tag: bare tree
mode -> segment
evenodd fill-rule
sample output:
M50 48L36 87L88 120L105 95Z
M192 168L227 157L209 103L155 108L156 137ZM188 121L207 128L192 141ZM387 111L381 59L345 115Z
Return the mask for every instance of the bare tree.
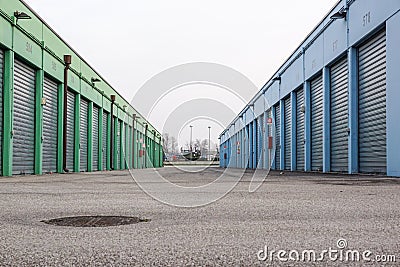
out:
M163 136L163 149L165 154L166 152L166 154L170 152L169 147L170 149L170 141L171 143L170 137L168 133L164 133Z
M178 153L178 144L177 139L173 136L172 135L170 139L171 141L171 153Z

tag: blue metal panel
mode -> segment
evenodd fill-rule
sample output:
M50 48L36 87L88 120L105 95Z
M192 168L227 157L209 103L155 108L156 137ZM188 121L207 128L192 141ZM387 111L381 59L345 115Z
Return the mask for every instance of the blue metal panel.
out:
M323 172L329 172L330 170L330 70L328 67L324 67L323 70Z
M305 79L307 80L313 76L318 72L320 71L323 66L323 49L324 51L323 35L320 35L314 42L306 51L305 54Z
M357 49L352 46L349 50L348 62L349 66L349 127L350 131L349 144L349 173L357 173L359 168L358 159L358 68Z
M398 117L400 113L400 106L398 102L400 98L400 77L399 73L400 53L400 13L397 13L394 17L390 18L387 23L386 28L387 48L386 46L387 60L387 75L386 79L387 85L386 97L387 111L387 175L392 176L400 176L400 123L398 123Z
M357 43L378 26L383 24L386 20L400 9L400 1L396 0L387 0L383 1L371 0L364 0L362 1L356 1L350 6L349 15L349 26L351 30L349 33L349 41L351 46Z
M295 60L292 64L281 76L282 80L281 81L281 96L287 95L288 94L295 88L296 88L303 83L303 57L299 57L299 58Z
M332 21L332 24L325 30L324 35L324 55L323 53L325 65L329 64L342 54L347 51L347 24L346 20L339 20Z
M294 171L297 169L296 160L297 150L296 145L297 127L296 129L297 122L296 109L297 111L296 100L296 95L295 91L291 91L291 108L292 106L291 113L291 127L292 131L291 136L291 170Z
M306 81L304 85L305 103L305 155L305 171L310 171L311 169L311 91L310 82Z
M271 107L276 104L279 100L279 84L280 83L276 82L272 84L265 93L266 103L266 104L265 108L267 109Z
M254 113L255 117L257 117L261 115L264 111L264 96L262 93L256 100L254 104Z
M277 154L279 150L277 138L278 135L277 130L276 111L276 107L272 107L271 110L271 116L273 120L273 128L272 132L273 142L273 152L271 155L271 169L276 170L277 168L277 162L276 164Z

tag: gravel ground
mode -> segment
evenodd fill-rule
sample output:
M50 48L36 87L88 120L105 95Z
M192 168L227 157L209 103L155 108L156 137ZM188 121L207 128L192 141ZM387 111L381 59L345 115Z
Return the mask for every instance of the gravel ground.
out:
M398 265L400 261L400 180L374 176L351 176L293 173L271 173L261 187L254 193L249 193L249 182L252 178L252 172L248 171L234 189L220 200L200 208L178 208L158 202L141 190L126 170L96 173L14 177L0 179L0 266L268 266L343 266L345 261L329 261L327 254L323 262L280 262L276 255L273 261L260 261L256 254L267 245L270 250L315 250L318 254L325 249L337 249L337 240L346 239L349 249L362 251L371 250L373 259L376 255L396 255ZM44 224L42 220L80 215L108 215L135 216L152 221L122 226L93 228L57 226ZM163 177L180 186L203 185L215 180L224 170L217 168L210 168L200 171L198 167L185 167L190 173L170 166L159 170ZM348 266L382 266L376 262L347 262ZM167 193L162 184L150 178L148 182L158 185L160 192ZM151 170L139 170L134 175L146 177ZM232 169L228 178L234 179L240 172ZM384 266L396 266L395 261Z

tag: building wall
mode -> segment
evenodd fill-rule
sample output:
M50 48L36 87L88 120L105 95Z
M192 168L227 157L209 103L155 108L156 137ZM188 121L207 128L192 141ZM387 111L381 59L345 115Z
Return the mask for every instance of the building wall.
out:
M399 114L400 108L396 103L400 96L400 49L400 31L398 26L400 21L400 2L396 0L381 1L369 0L357 0L355 1L340 1L322 20L300 45L291 56L278 70L234 120L234 122L243 117L250 118L245 120L245 124L251 124L260 113L260 97L264 97L264 111L266 111L286 98L290 97L292 106L296 106L298 101L293 92L302 88L304 92L303 107L299 107L304 113L304 122L298 122L292 109L290 148L285 150L290 152L290 165L286 163L286 168L296 169L299 155L296 155L297 145L296 123L303 123L304 131L304 171L310 171L315 168L312 163L316 156L322 156L322 171L328 172L336 162L332 162L338 155L330 155L338 150L332 149L331 117L336 107L330 106L336 99L331 100L332 83L331 72L337 62L347 57L347 86L345 90L348 95L347 109L348 117L348 127L346 131L348 135L348 164L343 164L347 169L342 171L350 173L367 172L383 172L390 176L400 176L400 127L394 117ZM276 133L269 134L260 129L267 154L277 151L279 162L272 161L272 169L283 169L285 160L284 112L280 112L280 140L276 140ZM387 54L382 59L379 67L373 58L368 59L369 48L364 46L384 31L386 46L381 52ZM315 112L322 112L322 155L315 155L312 144L313 128L312 122ZM313 103L312 97L315 93L310 83L322 74L322 85L323 105L316 107ZM368 123L373 131L375 125L386 125L386 138L379 139L378 134L369 134L365 128ZM365 73L372 78L381 67L386 67L385 77L375 86L370 84L369 77L364 77ZM365 119L363 116L371 111L368 106L376 107L386 105L382 111L385 115ZM365 165L372 165L364 155L374 155L375 151L380 159L384 159L384 166L370 166L366 169ZM347 9L346 19L331 19L332 14ZM366 90L372 90L373 94L382 91L382 97L374 99ZM221 135L221 142L228 143L230 138L224 131ZM273 137L273 149L268 152L268 140ZM382 156L377 147L386 146L386 154ZM240 141L253 145L251 139L242 138ZM367 62L358 55L363 48L362 57L367 58ZM268 164L260 164L263 166L268 168ZM375 49L372 44L371 51ZM332 127L335 129L344 127ZM367 142L368 146L363 145Z
M138 168L147 167L162 167L162 141L160 133L124 99L120 96L116 90L79 55L65 42L32 10L23 1L13 0L0 0L0 48L2 56L1 76L2 84L1 103L3 107L1 114L1 126L3 134L1 142L1 176L12 176L14 167L14 174L32 173L39 174L50 171L49 167L43 168L43 157L49 148L57 148L56 161L56 168L51 171L63 172L63 134L68 128L64 130L63 111L64 105L71 105L64 102L64 55L72 55L72 63L68 71L68 90L75 95L71 117L75 122L70 130L74 140L72 149L74 158L72 171L87 170L124 169L134 167ZM26 145L22 131L24 127L20 129L16 127L21 124L20 118L24 117L28 104L18 103L22 88L33 92L32 101L34 105L34 120L32 129L26 132L26 136L34 136L33 145ZM111 139L111 109L115 118L122 121L127 128L131 127L137 135L115 129L114 138L127 135L121 152ZM50 138L43 133L44 127L53 116L53 125L57 125L56 137ZM23 160L18 155L24 155L27 151L33 151L34 162L33 171L29 171L32 166L25 166ZM33 86L24 83L24 71L20 74L21 66L26 69L34 69ZM114 166L111 155L119 154L125 163L120 166ZM24 12L32 18L16 20L14 11ZM44 118L43 114L49 104L57 111L53 114ZM82 132L80 121L86 121L88 131ZM49 94L48 90L49 84L57 87L54 94ZM99 78L101 82L93 84L90 78ZM89 107L81 112L82 102ZM117 95L113 105L111 101L111 95ZM139 133L143 137L139 139L135 138ZM93 122L94 116L99 121ZM141 160L145 164L137 164ZM93 139L98 143L93 145ZM99 166L93 166L94 161ZM103 120L103 116L110 117ZM79 160L84 156L86 160ZM88 166L79 166L83 163ZM47 142L52 142L51 147ZM98 149L93 152L93 147ZM94 130L93 125L97 125ZM146 161L142 160L146 156ZM98 158L93 159L94 155Z

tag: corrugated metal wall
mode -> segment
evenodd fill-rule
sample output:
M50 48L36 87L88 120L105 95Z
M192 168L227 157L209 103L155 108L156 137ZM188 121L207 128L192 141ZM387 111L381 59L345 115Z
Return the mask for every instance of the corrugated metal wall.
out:
M109 114L108 113L104 111L103 114L103 119L102 124L103 122L102 137L102 170L106 170L107 168L107 147L108 133L107 129L108 123L108 118Z
M281 131L280 122L281 124L280 115L280 104L279 104L275 106L274 105L275 113L275 141L276 145L275 152L275 168L276 170L280 170L280 152L281 146L280 141Z
M290 170L291 168L291 131L292 133L291 124L291 99L292 98L288 97L284 100L284 112L285 110L284 119L285 130L284 137L284 142L285 140L284 147L284 153L285 157L284 162L284 166L285 170Z
M383 30L359 48L359 162L360 172L374 172L385 173L387 168L386 155L386 32Z
M99 115L100 109L96 106L94 104L93 109L93 123L92 134L93 138L92 139L92 169L95 171L99 170Z
M58 139L57 132L58 134L58 85L49 78L45 77L44 82L44 89L43 94L46 100L46 104L43 106L43 164L43 173L57 172L57 153L58 149L57 145Z
M74 114L75 108L75 100L76 96L72 91L68 91L67 94L67 125L66 129L67 133L67 156L66 154L67 160L67 168L70 172L74 170L74 160L75 156L74 153L75 131L75 118Z
M267 123L266 126L267 126L266 133L267 133L266 144L267 166L268 169L271 168L273 151L270 149L269 148L269 137L273 137L273 124L269 124ZM267 118L266 121L267 122L268 122L268 119L272 118L272 113L271 109L268 109L266 113Z
M330 127L331 141L330 147L331 159L331 171L340 172L348 172L348 93L348 71L347 56L331 67L330 74L331 79L330 86L331 86L330 93L330 97L331 101L330 106L331 123Z
M34 173L35 138L35 70L18 60L15 60L14 67L14 98L13 147L13 174L30 174Z
M323 167L323 136L322 132L323 128L323 91L322 74L315 79L311 81L311 151L311 167L313 171L322 171Z
M4 66L4 54L3 50L0 49L0 126L2 130L3 128L3 84ZM2 154L3 149L2 148L3 132L1 129L0 134L0 175L2 175Z
M304 89L302 88L296 91L296 143L297 147L296 151L297 155L296 156L296 160L297 164L296 165L297 170L302 171L306 170L305 169L305 163L304 159L305 155L304 153L305 151L304 146L305 148L304 125L305 121L304 120L304 111L303 113L304 105Z
M120 169L121 167L121 156L122 150L121 152L122 130L122 121L118 119L116 120L117 122L117 160L116 164L115 169Z
M265 136L264 119L264 115L262 114L259 118L259 124L258 122L259 128L258 142L259 144L259 162L258 166L261 168L264 168L265 157L264 152L265 152L264 147L264 139L263 137Z
M80 171L87 171L88 163L88 104L87 100L83 99L81 99L80 114Z

